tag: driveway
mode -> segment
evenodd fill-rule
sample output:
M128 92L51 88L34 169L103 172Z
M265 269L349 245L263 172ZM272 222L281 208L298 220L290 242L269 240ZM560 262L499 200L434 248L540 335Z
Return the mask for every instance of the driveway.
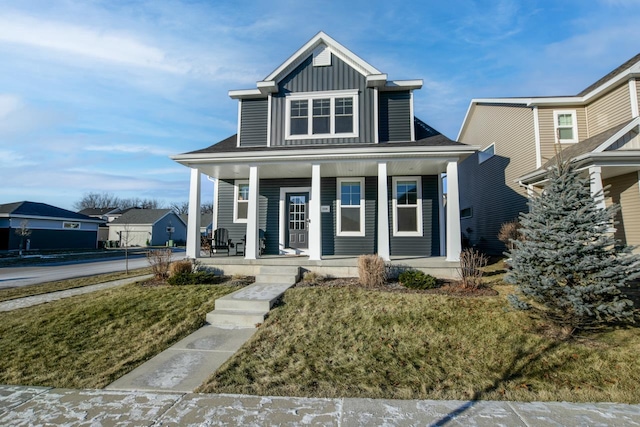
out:
M122 271L126 269L125 258L116 259L110 258L109 259L77 262L69 262L54 264L33 265L22 267L6 267L0 268L0 289L24 286L46 282L113 272ZM150 266L144 255L129 257L129 269L136 269ZM173 251L172 260L179 260L185 258L185 251L182 249L177 249Z

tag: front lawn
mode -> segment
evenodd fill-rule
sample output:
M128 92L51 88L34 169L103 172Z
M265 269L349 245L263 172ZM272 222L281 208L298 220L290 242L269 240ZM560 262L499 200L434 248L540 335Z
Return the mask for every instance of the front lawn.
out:
M511 288L497 285L500 295L491 297L463 297L418 293L396 293L352 287L317 287L293 288L286 292L281 305L275 310L248 343L197 391L203 392L326 397L358 397L404 399L465 399L539 401L606 401L640 403L640 335L637 328L621 329L562 341L545 332L544 326L529 319L525 313L510 311L504 294Z
M73 388L99 388L104 387L204 324L206 313L214 309L214 300L235 290L240 286L221 285L163 286L142 286L138 283L74 297L29 308L0 313L0 384L34 385Z

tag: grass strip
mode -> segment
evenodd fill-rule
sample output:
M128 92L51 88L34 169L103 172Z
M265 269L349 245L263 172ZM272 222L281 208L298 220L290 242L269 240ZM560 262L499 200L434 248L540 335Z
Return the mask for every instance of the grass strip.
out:
M39 295L48 293L58 291L76 288L132 277L144 275L152 273L151 268L142 268L140 269L130 270L128 274L124 272L107 273L91 276L68 279L12 288L0 289L0 302L31 296Z
M33 307L0 314L0 384L13 384L76 388L100 388L109 384L203 325L207 312L213 310L215 299L238 289L238 286L219 285L163 286L142 286L138 284L131 284Z
M274 310L252 339L199 388L199 392L326 397L355 397L401 399L463 399L538 401L603 401L640 403L640 335L636 328L620 329L562 342L541 331L542 325L530 319L526 313L510 311L505 298L507 291L503 286L496 297L466 298L437 295L395 293L354 288L318 288L292 288L285 293L282 305Z

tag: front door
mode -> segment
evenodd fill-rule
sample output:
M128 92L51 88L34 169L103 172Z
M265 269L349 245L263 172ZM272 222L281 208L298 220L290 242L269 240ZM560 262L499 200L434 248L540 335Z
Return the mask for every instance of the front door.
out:
M288 211L287 225L288 233L287 240L289 248L300 249L308 249L308 226L307 217L309 193L288 193L287 196Z

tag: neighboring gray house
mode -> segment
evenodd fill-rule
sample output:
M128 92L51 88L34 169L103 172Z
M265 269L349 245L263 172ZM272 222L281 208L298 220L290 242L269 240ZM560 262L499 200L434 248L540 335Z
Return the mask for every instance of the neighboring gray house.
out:
M618 203L621 208L616 217L616 238L627 245L640 245L640 85L636 82L640 75L640 53L615 69L576 95L472 99L458 137L461 142L479 145L483 149L460 164L460 200L462 230L472 244L487 252L500 253L506 249L497 237L501 224L518 218L519 214L528 210L527 201L529 191L539 191L545 187L547 170L559 157L565 161L570 161L592 179L591 184L594 195L604 188L608 188L608 197L599 200L602 206Z
M378 254L386 260L393 256L447 257L448 261L457 261L461 250L460 239L457 174L458 163L475 152L475 147L452 141L414 116L413 92L422 87L422 80L393 80L321 31L253 88L229 91L229 97L238 100L238 133L209 147L171 157L191 169L190 207L195 215L189 218L188 258L199 257L200 232L199 215L201 172L215 181L214 222L216 228L227 228L234 243L246 239L245 259L259 258L259 237L264 231L267 255L306 255L311 260L321 260L324 256ZM444 207L442 176L448 174L448 205Z
M22 241L25 249L35 250L70 249L96 249L98 239L98 227L104 221L43 203L24 201L0 205L0 250L18 250ZM15 232L24 226L30 231L30 235L23 239Z
M109 231L109 240L120 242L120 246L145 246L150 245L154 246L165 245L168 240L172 240L175 242L186 242L186 225L184 221L170 209L132 209L127 211L117 218L108 223Z

